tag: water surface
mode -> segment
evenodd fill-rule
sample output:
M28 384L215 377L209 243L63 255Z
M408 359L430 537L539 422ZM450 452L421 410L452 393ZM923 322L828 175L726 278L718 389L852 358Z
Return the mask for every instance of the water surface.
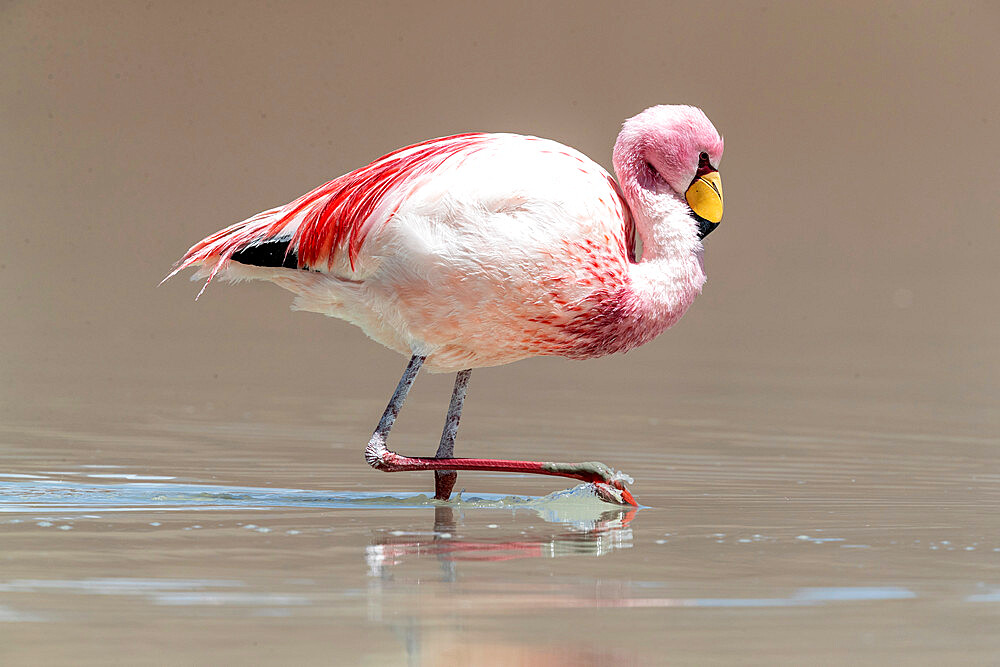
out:
M882 430L817 430L679 420L657 424L675 443L663 448L642 445L652 429L644 422L591 413L565 425L568 433L590 432L594 450L611 434L633 445L612 451L615 462L638 478L633 488L643 508L617 508L553 479L481 474L460 476L461 499L445 504L428 499L430 475L386 475L365 469L349 437L364 440L364 431L300 429L255 414L249 425L211 420L208 410L196 408L187 419L133 414L118 405L116 423L23 423L5 428L0 517L5 565L0 587L0 612L8 660L67 661L102 663L108 658L106 639L112 636L132 664L158 664L163 654L151 649L165 633L185 639L165 649L172 662L197 662L206 651L222 660L252 660L263 651L318 664L334 652L341 663L372 661L382 664L657 663L666 655L695 662L706 653L738 661L757 650L793 662L865 651L870 656L926 653L936 659L987 657L1000 648L992 628L1000 618L1000 538L994 517L1000 508L1000 469L985 462L997 443L990 438ZM527 438L549 439L546 451L569 457L575 451L556 427L505 423L505 456ZM436 416L416 402L411 421L433 433ZM247 432L267 433L265 448L244 440ZM489 447L471 436L464 448Z

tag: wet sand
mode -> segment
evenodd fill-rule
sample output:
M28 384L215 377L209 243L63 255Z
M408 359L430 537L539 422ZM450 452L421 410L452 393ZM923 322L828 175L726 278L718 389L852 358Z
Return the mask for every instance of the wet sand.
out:
M546 7L500 15L402 9L246 6L238 15L222 5L10 5L1 10L4 102L2 221L5 239L0 274L0 414L0 664L109 664L647 665L652 664L991 664L1000 651L1000 283L996 275L1000 99L995 83L997 11L987 4L920 9L857 4L830 9L741 4L712 13L713 35L700 34L707 8L597 8L576 15ZM584 363L544 358L473 373L458 455L604 462L633 476L639 511L610 507L560 479L463 473L461 501L433 504L431 475L382 474L365 467L361 452L406 362L342 322L286 310L291 297L270 285L213 286L195 303L196 286L180 279L154 288L183 250L200 237L411 141L472 128L519 131L563 139L607 165L618 123L651 103L699 103L725 134L726 219L706 242L707 289L677 328L631 354ZM430 455L436 448L452 378L420 375L390 440L401 453Z

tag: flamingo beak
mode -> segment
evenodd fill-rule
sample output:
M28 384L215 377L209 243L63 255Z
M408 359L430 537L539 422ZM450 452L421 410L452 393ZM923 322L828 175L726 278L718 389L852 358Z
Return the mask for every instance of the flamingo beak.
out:
M685 194L686 201L699 222L699 238L702 239L717 227L723 216L723 198L721 178L718 171L710 170L695 177Z

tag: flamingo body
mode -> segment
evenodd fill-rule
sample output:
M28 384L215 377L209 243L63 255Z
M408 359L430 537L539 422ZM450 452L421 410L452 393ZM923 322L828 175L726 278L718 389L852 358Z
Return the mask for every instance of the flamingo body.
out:
M625 195L605 169L577 151L554 141L519 135L474 133L440 138L398 150L318 188L285 206L265 211L203 239L188 251L173 273L195 264L202 268L194 277L269 280L297 294L293 308L342 318L362 328L371 338L401 353L425 355L428 370L440 372L503 364L539 354L586 358L627 350L649 341L679 319L705 283L698 245L665 275L655 276L634 261L635 220Z

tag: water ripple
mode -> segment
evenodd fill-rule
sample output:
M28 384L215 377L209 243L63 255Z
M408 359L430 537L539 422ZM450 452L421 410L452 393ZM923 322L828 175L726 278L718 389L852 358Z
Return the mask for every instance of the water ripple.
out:
M372 508L399 509L437 507L445 504L421 493L353 492L212 485L188 483L136 482L108 484L95 484L24 476L15 481L0 480L0 513L22 513L43 510L78 513L106 512L220 510L266 510L272 508ZM610 506L595 496L588 484L539 497L492 494L465 495L446 504L459 509L533 509L548 521L562 522L592 519L609 510ZM122 480L139 477L121 475Z

